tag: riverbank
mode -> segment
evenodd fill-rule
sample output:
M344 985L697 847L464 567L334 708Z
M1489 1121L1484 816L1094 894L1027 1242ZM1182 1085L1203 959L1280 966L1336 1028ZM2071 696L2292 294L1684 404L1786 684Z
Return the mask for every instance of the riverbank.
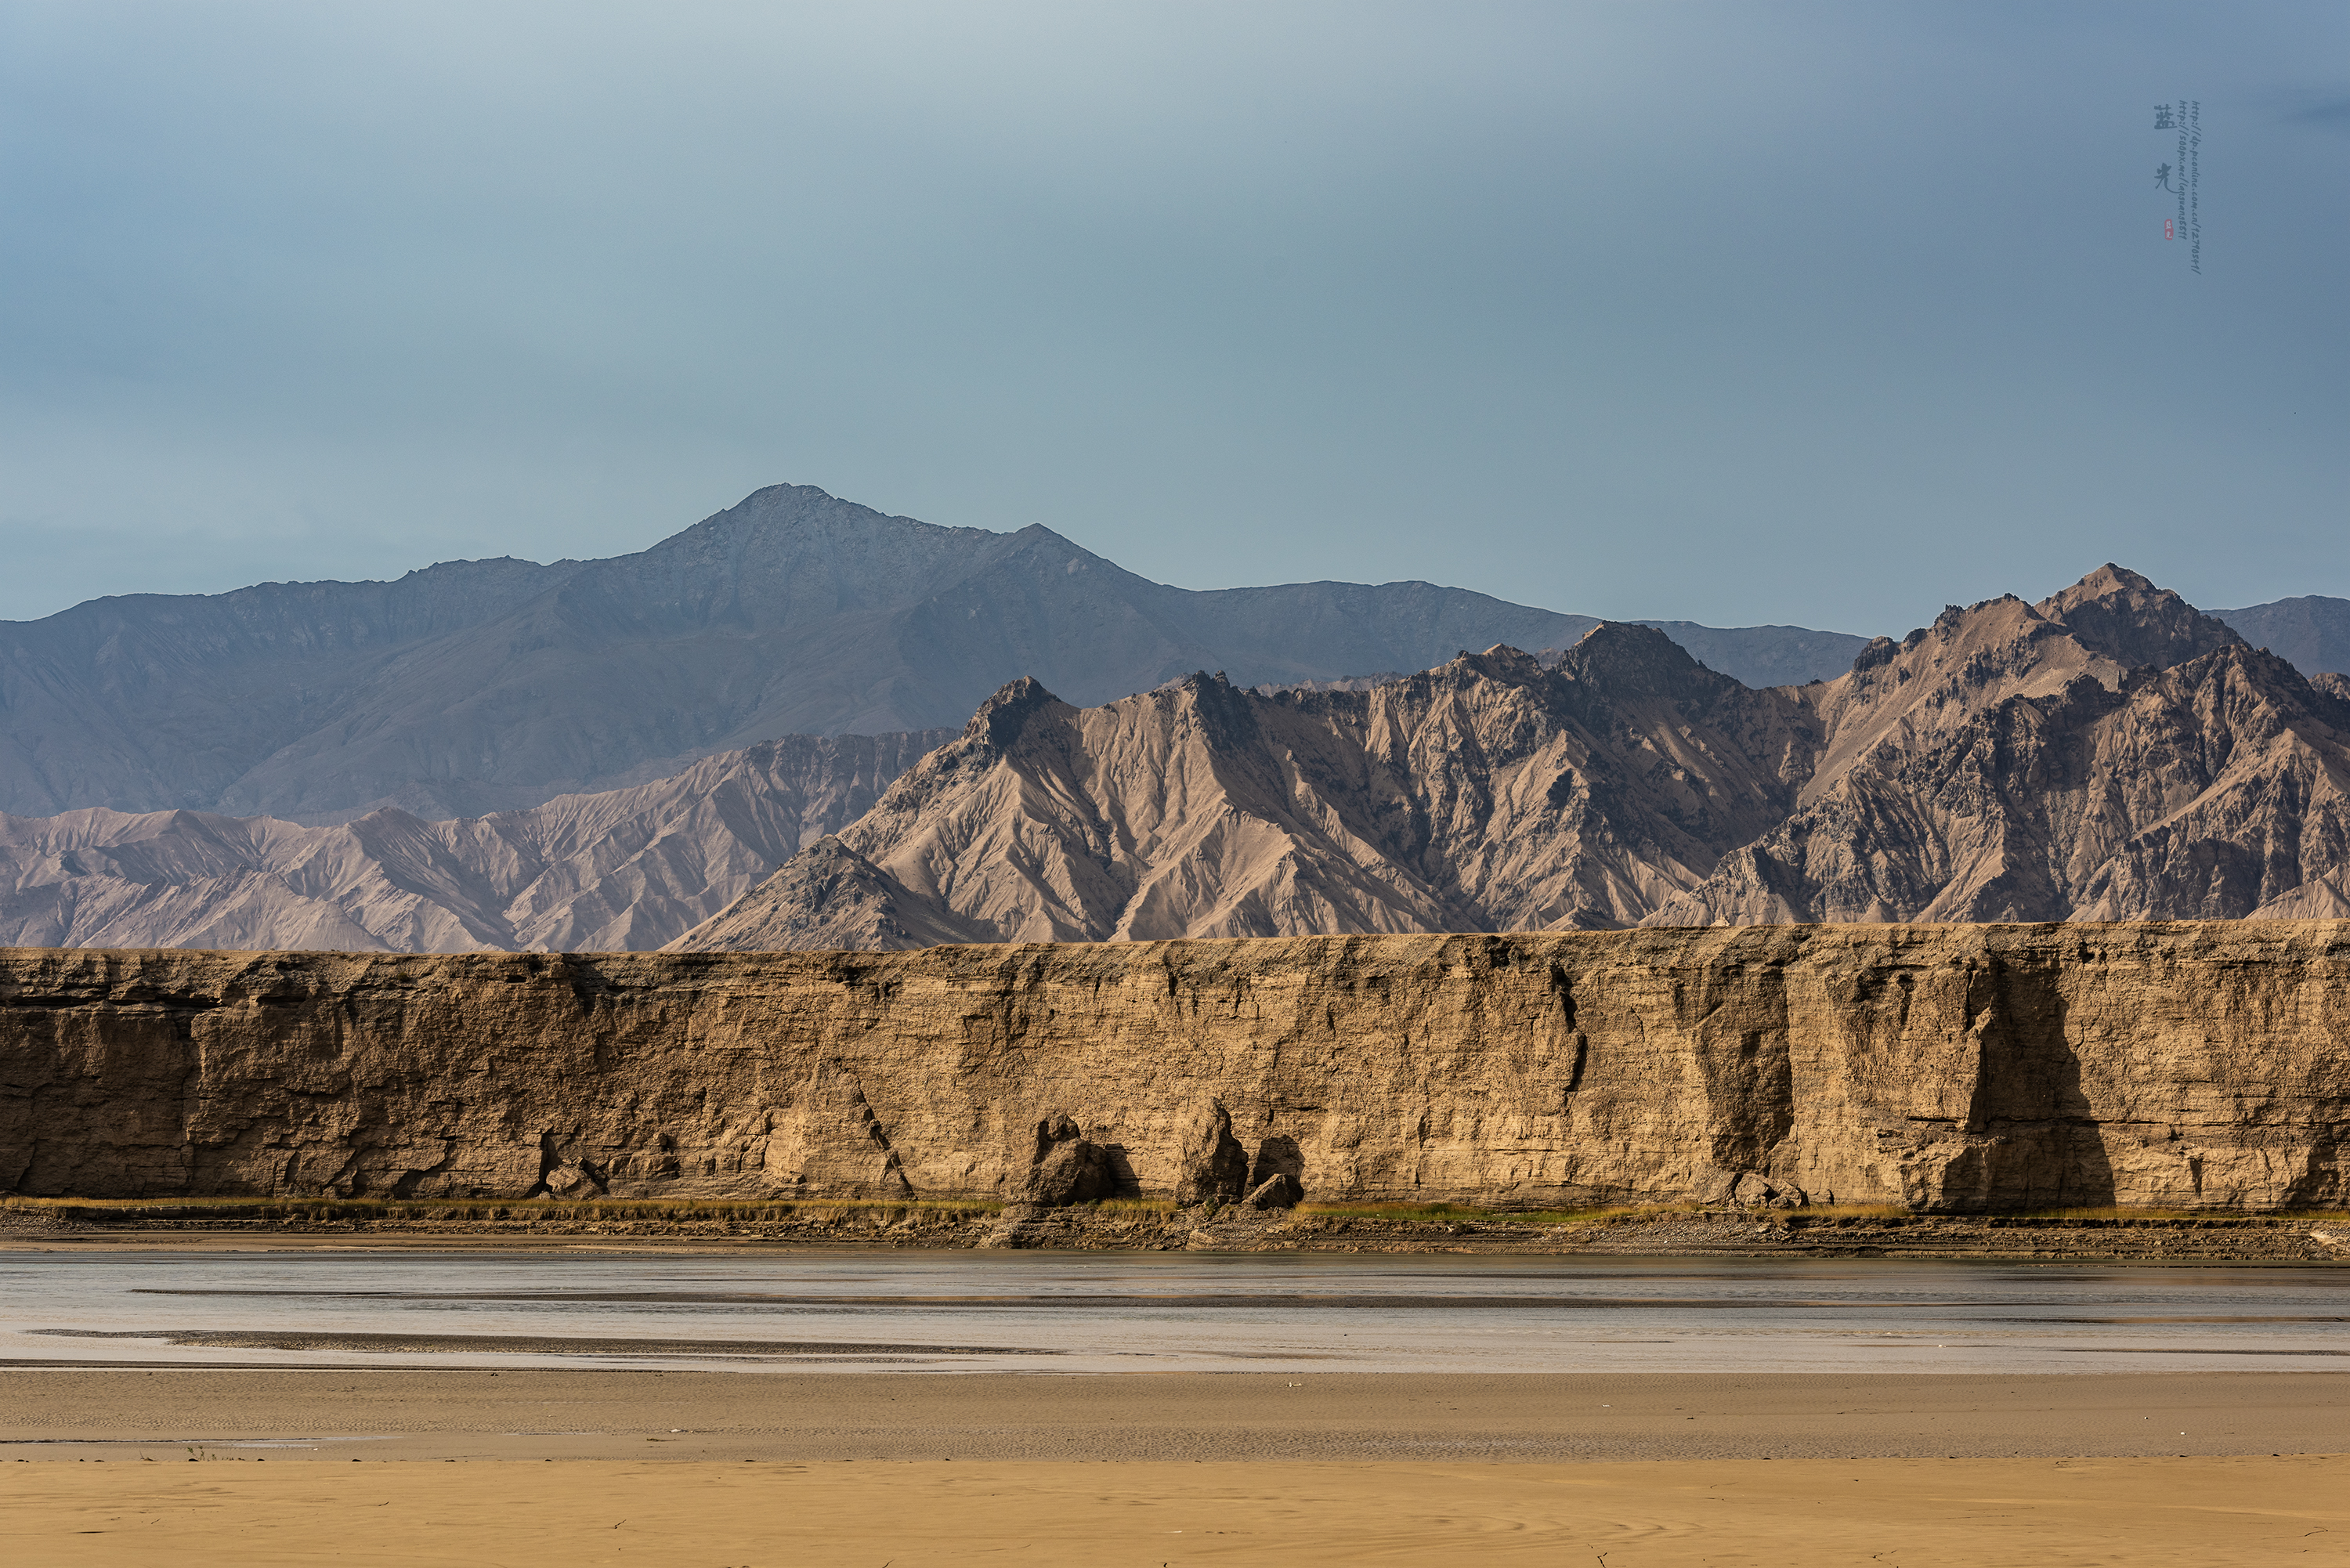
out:
M976 1203L817 1201L794 1203L529 1200L505 1203L283 1199L162 1201L0 1199L0 1247L204 1246L237 1242L553 1247L621 1242L662 1246L1183 1251L1540 1254L1618 1256L1887 1257L2034 1261L2350 1262L2350 1215L2096 1211L2026 1215L1918 1215L1877 1210L1625 1210L1527 1215L1443 1205L1312 1206L1268 1211L1129 1201L1048 1210Z

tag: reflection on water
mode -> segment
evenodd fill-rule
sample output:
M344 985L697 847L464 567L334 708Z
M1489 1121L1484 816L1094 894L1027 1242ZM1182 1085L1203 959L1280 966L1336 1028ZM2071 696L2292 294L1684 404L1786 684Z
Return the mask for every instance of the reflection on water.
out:
M1886 1260L1770 1262L1001 1253L673 1255L307 1253L91 1254L0 1252L0 1361L249 1365L604 1366L770 1369L1076 1372L1246 1369L1418 1372L2350 1370L2350 1272L2328 1269L1975 1264Z

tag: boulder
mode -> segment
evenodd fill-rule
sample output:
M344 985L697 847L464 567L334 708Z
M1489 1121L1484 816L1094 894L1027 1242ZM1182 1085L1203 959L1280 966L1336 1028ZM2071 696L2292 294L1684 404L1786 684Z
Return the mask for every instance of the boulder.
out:
M1731 1201L1741 1208L1782 1210L1805 1207L1808 1202L1807 1194L1791 1184L1779 1183L1751 1171L1739 1177L1731 1193Z
M1286 1179L1287 1185L1281 1189L1294 1194L1286 1202L1294 1204L1301 1199L1304 1192L1305 1166L1301 1148L1295 1137L1274 1135L1262 1140L1247 1182L1251 1202L1275 1178Z
M1039 1121L1035 1150L1019 1195L1022 1201L1049 1208L1095 1201L1113 1194L1116 1184L1115 1170L1107 1150L1082 1137L1076 1123L1065 1115L1055 1115Z
M1249 1161L1244 1148L1232 1134L1230 1115L1221 1101L1211 1101L1194 1120L1180 1148L1176 1200L1186 1206L1206 1202L1231 1202L1241 1199L1248 1189Z
M1246 1201L1250 1207L1259 1210L1286 1209L1294 1207L1303 1199L1303 1188L1295 1177L1285 1174L1276 1174L1270 1177L1249 1193Z
M541 1179L547 1196L565 1199L594 1195L598 1189L592 1177L579 1165L568 1163L551 1167Z

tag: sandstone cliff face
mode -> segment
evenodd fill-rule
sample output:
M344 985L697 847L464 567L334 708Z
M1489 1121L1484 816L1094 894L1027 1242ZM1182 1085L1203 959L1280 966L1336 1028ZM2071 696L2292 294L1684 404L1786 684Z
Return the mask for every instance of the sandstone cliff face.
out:
M2343 1205L2350 1114L2350 925L2266 921L2157 925L1814 927L948 948L894 953L431 957L16 950L0 954L0 1190L93 1196L258 1193L1017 1196L1039 1164L1040 1129L1067 1116L1126 1191L1224 1190L1290 1175L1310 1200L1420 1199L1510 1205L1688 1199L1888 1203L1955 1210L2117 1204L2251 1209Z

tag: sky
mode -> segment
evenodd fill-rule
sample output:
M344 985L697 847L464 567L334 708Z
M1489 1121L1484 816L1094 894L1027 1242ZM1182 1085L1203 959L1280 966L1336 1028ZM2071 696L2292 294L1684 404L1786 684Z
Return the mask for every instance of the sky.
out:
M1568 612L1900 634L1953 602L2045 594L2114 559L2212 608L2350 588L2350 7L2324 4L1218 4L351 5L0 0L0 618L34 618L106 593L218 591L257 580L386 577L444 558L602 556L640 549L770 483L808 483L891 514L1004 531L1040 522L1132 570L1191 588L1312 579L1430 579ZM2199 103L2195 241L2162 237L2185 171L2156 104Z

